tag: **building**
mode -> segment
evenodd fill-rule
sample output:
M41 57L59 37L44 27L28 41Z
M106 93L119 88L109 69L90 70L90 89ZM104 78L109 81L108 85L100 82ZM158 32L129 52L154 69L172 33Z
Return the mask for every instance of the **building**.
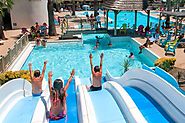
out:
M13 0L14 4L11 10L10 11L10 18L11 18L9 23L11 23L11 28L13 29L22 28L24 27L29 28L37 22L40 24L42 24L44 22L48 23L48 19L47 4L47 0ZM4 26L6 22L7 21L4 21Z
M73 3L75 3L75 7L77 11L79 9L77 8L82 8L83 5L89 5L92 9L94 5L94 2L96 1L97 3L97 5L101 6L101 3L103 3L103 0L67 0L61 0L62 7L67 8L65 9L72 8Z

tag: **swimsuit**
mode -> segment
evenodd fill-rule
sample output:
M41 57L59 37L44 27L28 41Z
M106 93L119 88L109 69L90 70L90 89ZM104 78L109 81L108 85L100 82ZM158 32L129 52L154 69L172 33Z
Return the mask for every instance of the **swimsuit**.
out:
M62 112L57 115L53 114L51 111L49 117L51 120L58 120L63 118L66 117L66 112L64 111Z
M102 86L98 87L94 87L92 84L90 87L90 91L97 91L102 89Z
M32 93L33 98L34 97L39 96L41 96L42 92L36 94L34 93Z
M66 110L64 110L57 115L52 113L52 111L50 111L49 119L50 118L52 120L58 120L63 118L66 117ZM51 98L52 103L54 107L58 104L56 103L60 103L60 99L58 97L57 99Z

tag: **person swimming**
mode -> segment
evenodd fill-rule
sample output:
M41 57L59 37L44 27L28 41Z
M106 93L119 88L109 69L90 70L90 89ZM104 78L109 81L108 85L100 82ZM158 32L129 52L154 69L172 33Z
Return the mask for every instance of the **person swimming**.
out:
M134 59L134 55L133 52L130 52L129 58Z
M112 47L112 43L113 42L109 41L108 46L111 47Z
M40 46L41 42L40 38L37 38L36 41L36 46Z
M46 47L47 40L43 39L41 43L43 47Z

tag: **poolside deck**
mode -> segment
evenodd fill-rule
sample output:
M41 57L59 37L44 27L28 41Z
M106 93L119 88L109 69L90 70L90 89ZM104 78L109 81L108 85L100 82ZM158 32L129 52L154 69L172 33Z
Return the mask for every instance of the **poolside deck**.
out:
M175 66L181 68L185 69L185 56L184 49L182 48L177 48L176 51L176 55L174 57L177 59L176 62ZM154 43L151 48L147 48L149 49L153 52L160 57L172 57L174 56L170 55L165 56L165 53L164 48L160 47L159 45ZM144 38L136 37L138 38L133 38L135 39L141 43L144 44L146 40L146 38L142 39Z

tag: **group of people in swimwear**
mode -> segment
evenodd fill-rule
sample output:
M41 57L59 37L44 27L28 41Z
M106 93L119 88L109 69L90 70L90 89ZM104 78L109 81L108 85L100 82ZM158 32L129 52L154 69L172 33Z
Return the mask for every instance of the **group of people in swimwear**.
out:
M36 42L36 46L40 46L43 45L41 46L46 47L47 41L46 39L42 39L42 40L39 38L37 38L35 44Z
M48 74L48 81L50 96L50 100L51 104L50 111L48 118L49 118L52 120L58 120L64 118L67 114L67 107L66 102L67 94L67 90L75 74L75 70L73 68L70 74L70 76L65 86L63 80L59 79L55 79L53 85L52 84L52 78L53 74L51 70ZM40 73L40 70L36 70L32 71L32 63L29 63L29 69L32 87L32 96L40 96L42 93L42 83L46 69L47 61L44 61L44 66L42 70L42 73ZM94 67L92 61L93 57L91 53L89 56L91 69L92 75L92 84L89 88L87 85L87 90L90 91L97 91L102 89L102 81L101 83L102 77L102 71L103 55L104 57L103 53L101 53L100 58L100 65Z

